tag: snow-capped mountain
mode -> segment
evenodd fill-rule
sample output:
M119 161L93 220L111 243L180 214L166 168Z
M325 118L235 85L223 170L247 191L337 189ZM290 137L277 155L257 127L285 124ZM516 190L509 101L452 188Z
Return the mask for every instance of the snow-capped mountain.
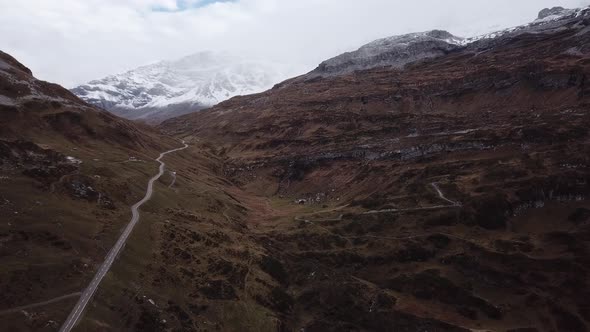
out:
M539 14L536 20L528 24L523 25L468 38L458 37L446 31L438 30L394 36L376 40L361 47L357 50L339 55L323 62L313 71L302 77L302 79L308 79L318 77L345 75L357 71L381 67L390 67L402 69L409 64L424 60L436 58L458 49L466 47L480 48L504 38L510 38L523 33L536 33L553 29L559 29L568 20L573 20L589 11L590 7L574 9L566 9L562 7L544 8Z
M93 81L72 89L72 92L84 100L121 116L131 119L140 119L155 122L212 106L231 97L261 92L293 74L293 69L285 65L262 62L245 59L225 53L209 52L202 52L173 61L165 61L142 67L120 74Z
M553 29L562 29L562 26L569 20L574 20L590 11L590 6L573 9L568 9L561 7L546 8L540 11L536 20L535 20L530 23L477 36L463 39L461 43L463 45L475 44L477 42L483 43L493 41L497 39L506 37L510 38L525 33L537 33Z
M445 54L454 49L459 47L463 39L455 36L446 31L438 30L427 31L429 32L413 33L389 37L377 40L363 46L355 51L345 53L323 62L310 74L319 76L340 75L360 70L378 67L390 66L398 68L402 68L409 63L424 59L437 57Z

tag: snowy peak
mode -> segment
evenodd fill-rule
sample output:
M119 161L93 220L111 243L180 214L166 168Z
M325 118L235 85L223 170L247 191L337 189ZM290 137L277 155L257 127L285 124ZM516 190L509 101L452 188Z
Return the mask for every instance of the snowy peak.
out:
M402 69L409 64L446 55L450 52L463 47L480 47L503 38L509 38L524 33L550 33L555 29L559 29L569 22L578 20L582 17L590 16L590 7L575 9L568 9L561 7L543 9L539 14L537 19L531 23L474 37L466 38L455 36L446 31L438 30L394 36L376 40L367 44L352 52L345 53L323 62L313 71L303 77L306 79L311 79L319 76L323 77L345 75L357 71L381 67L390 67Z
M456 44L460 42L462 38L455 36L448 32L443 30L433 30L428 32L413 33L389 37L376 40L363 46L358 50L363 51L371 51L381 53L393 47L403 47L415 43L431 41L440 41L452 44Z
M389 66L397 68L402 68L407 64L421 60L440 56L445 54L454 49L458 48L463 39L453 35L447 31L437 30L434 30L425 32L408 34L380 39L367 44L352 52L345 53L321 63L317 69L312 72L312 75L326 76L347 74L359 70Z
M559 16L563 16L569 14L571 14L574 10L570 9L566 9L562 7L554 7L552 8L546 8L540 11L537 20L542 20L548 18L546 17L555 16L553 17Z
M173 61L164 61L151 65L140 67L122 74L109 76L103 79L90 82L71 90L77 95L88 102L130 119L143 119L155 122L214 105L235 96L261 92L288 77L293 70L285 65L259 62L220 52L201 52Z
M464 39L462 44L467 45L474 44L474 46L481 46L478 44L485 44L501 38L511 38L524 33L549 33L554 32L555 29L561 29L570 22L575 22L582 18L590 16L590 7L579 8L575 9L566 9L562 7L554 7L541 10L536 20L524 25L514 27L474 37Z

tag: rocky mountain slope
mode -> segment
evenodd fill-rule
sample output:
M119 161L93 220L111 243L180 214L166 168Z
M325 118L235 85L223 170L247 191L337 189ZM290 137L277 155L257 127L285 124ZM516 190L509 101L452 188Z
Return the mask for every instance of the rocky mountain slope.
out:
M151 128L118 117L88 104L60 86L35 79L30 70L7 54L0 52L0 216L0 331L57 331L69 313L131 217L130 207L144 197L148 179L157 173L159 164L154 159L162 152L181 145L179 141L163 135ZM217 172L220 162L197 142L181 154L166 156L167 172L155 185L154 196L142 209L140 221L112 269L101 284L78 329L89 331L120 330L161 331L166 329L187 330L198 321L221 322L228 318L253 321L271 310L246 298L243 292L232 285L247 272L271 285L273 281L263 275L258 262L264 259L263 251L243 231L244 207L226 192L227 183ZM270 295L252 290L249 294L271 299Z
M485 40L489 41L501 36L514 35L525 33L534 33L538 30L545 30L554 24L561 26L564 20L575 18L582 14L585 9L566 9L562 7L546 8L540 12L536 20L528 24L490 33L485 35L467 38L455 36L446 31L436 30L418 33L413 33L380 39L367 44L355 51L342 54L321 63L316 69L304 76L308 79L320 76L333 76L349 74L355 71L364 70L381 67L389 67L400 69L409 64L446 55L466 45L479 41Z
M559 19L564 16L567 15L576 14L577 10L562 8L564 7L555 7L551 8L546 8L540 11L537 20L548 20Z
M129 202L143 190L136 182L147 180L149 168L129 169L119 162L134 156L147 159L165 149L176 145L177 141L162 136L152 129L140 126L90 106L62 87L35 79L30 70L7 54L0 51L0 215L0 287L3 295L0 301L0 310L45 300L79 291L102 255L102 246L107 246L117 234L127 212ZM33 312L29 311L25 317L18 309L16 314L1 313L2 329L14 331L37 329ZM46 311L55 320L65 319L71 299L66 299L63 303Z
M205 111L165 121L160 128L183 139L209 143L210 149L224 161L224 174L247 195L236 196L249 210L247 219L252 235L275 261L269 272L284 292L280 305L272 307L282 330L329 331L587 331L590 326L589 286L590 192L590 92L587 78L590 74L590 13L589 9L540 14L540 19L528 25L453 44L448 50L399 65L384 66L381 59L397 61L400 52L366 57L350 54L328 61L339 75L310 75L288 80L261 94L234 98ZM244 289L264 289L265 284L248 278ZM437 51L446 34L436 31L432 47Z
M403 68L406 64L425 59L438 57L446 54L454 49L458 48L463 39L455 36L446 31L434 30L428 32L418 33L414 33L398 36L394 36L377 40L363 46L356 51L343 54L323 62L311 74L312 76L319 75L341 75L364 69L389 66L396 68Z
M98 109L84 102L67 90L57 85L35 79L30 70L5 53L0 53L0 118L2 122L0 129L0 138L7 140L28 140L47 145L52 141L67 144L84 144L94 141L103 141L113 145L136 149L156 150L168 145L161 145L155 137L160 137L152 130L119 118L107 112ZM168 144L174 141L169 140Z
M283 65L258 62L244 59L224 53L202 52L174 61L164 61L132 70L125 73L96 80L72 89L72 92L87 102L110 111L120 116L135 120L139 119L151 122L156 122L212 106L231 97L264 91L276 83L288 77L291 69Z

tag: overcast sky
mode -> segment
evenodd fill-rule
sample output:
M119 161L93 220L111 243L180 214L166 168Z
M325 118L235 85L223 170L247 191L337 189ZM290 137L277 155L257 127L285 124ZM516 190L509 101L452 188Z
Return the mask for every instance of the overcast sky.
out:
M538 11L549 6L578 7L590 4L590 0L319 0L238 0L232 1L192 0L0 0L0 49L12 55L32 69L36 77L69 87L164 59L173 59L204 50L226 51L265 60L292 64L300 68L312 69L320 62L343 52L356 49L363 44L375 39L398 34L435 29L444 29L461 36L469 36L526 23L536 18Z

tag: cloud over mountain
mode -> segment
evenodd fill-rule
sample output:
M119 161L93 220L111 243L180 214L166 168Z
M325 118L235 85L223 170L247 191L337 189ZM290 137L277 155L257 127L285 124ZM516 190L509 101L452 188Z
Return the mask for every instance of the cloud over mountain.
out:
M4 49L30 65L40 78L57 82L70 87L95 79L165 59L171 59L206 50L227 51L237 54L243 53L272 61L302 64L311 69L324 59L343 52L354 50L357 46L384 36L436 29L443 29L457 35L468 36L528 22L536 16L539 8L556 6L577 7L589 2L578 0L526 0L520 1L498 0L493 2L460 0L450 1L421 0L411 2L399 0L366 0L362 1L314 0L285 1L279 0L247 0L225 1L197 0L71 0L54 1L35 0L0 0L0 43Z

